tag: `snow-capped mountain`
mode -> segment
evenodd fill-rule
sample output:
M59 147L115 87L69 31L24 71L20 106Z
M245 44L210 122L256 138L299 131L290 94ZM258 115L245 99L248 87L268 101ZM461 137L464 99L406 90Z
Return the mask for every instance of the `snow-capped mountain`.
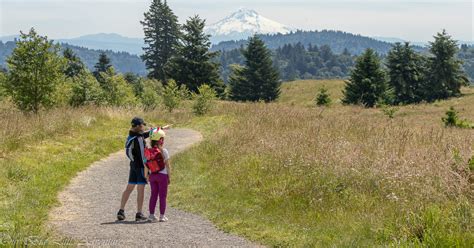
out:
M255 34L274 34L279 33L286 34L293 30L292 28L262 16L253 10L242 8L236 12L214 24L210 25L205 28L205 32L211 35L211 40L213 43L217 43L221 41L236 40L246 39Z

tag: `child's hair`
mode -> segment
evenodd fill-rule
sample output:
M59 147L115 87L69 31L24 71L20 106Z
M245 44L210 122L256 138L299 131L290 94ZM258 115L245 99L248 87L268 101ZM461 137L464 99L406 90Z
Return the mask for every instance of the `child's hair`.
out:
M151 146L154 147L156 146L157 147L159 143L160 142L156 140L152 140L151 142Z

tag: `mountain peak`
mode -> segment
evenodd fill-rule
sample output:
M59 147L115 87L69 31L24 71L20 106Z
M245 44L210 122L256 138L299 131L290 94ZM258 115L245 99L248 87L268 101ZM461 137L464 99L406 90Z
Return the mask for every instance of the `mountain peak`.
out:
M285 25L264 17L254 10L245 8L241 8L234 12L227 17L213 24L206 27L205 32L211 35L211 41L215 43L228 40L236 40L245 39L255 34L273 34L280 33L284 34L289 33L292 29Z
M260 15L255 10L249 9L243 7L241 8L240 8L235 12L230 15L230 17L240 18L243 17L257 17Z

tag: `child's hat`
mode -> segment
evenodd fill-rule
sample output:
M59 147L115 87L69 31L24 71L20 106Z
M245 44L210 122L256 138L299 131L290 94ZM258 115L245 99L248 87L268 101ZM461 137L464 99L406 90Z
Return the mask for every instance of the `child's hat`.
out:
M159 128L154 128L151 130L150 139L153 140L157 141L160 140L161 138L165 138L166 134L163 129Z

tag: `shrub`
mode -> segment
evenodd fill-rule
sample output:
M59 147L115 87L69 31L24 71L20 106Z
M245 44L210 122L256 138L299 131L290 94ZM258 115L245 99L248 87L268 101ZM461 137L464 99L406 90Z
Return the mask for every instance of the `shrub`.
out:
M467 120L461 120L458 115L458 112L451 106L449 110L446 113L446 117L443 117L442 120L444 123L446 127L450 127L469 128L474 128L474 124L471 123Z
M142 104L146 110L151 110L156 108L159 104L161 100L159 94L161 90L161 84L156 80L151 79L147 79L145 80L141 80L143 85L143 92L142 92L140 97Z
M329 94L327 88L323 86L319 91L319 92L316 98L316 105L319 106L329 106L331 103L331 99Z
M96 79L91 73L85 71L81 71L77 76L72 77L72 95L69 101L70 105L75 107L92 104L96 105L100 105L104 100L104 93L99 83Z
M395 107L387 106L389 105L382 105L382 111L384 114L385 115L391 119L393 119L395 115L398 111L399 109Z
M123 75L119 75L115 74L113 67L111 67L105 73L100 71L100 77L102 81L102 88L104 92L104 98L107 104L113 106L128 106L137 104L137 100L134 94L132 87L128 84Z
M201 85L198 89L199 94L193 94L194 101L193 108L193 112L197 115L202 115L206 114L210 110L217 95L215 90L213 89L208 85L204 84L205 85Z
M168 111L171 113L174 109L178 108L181 102L182 98L179 88L174 80L170 80L166 86L164 87L163 94L163 103Z

